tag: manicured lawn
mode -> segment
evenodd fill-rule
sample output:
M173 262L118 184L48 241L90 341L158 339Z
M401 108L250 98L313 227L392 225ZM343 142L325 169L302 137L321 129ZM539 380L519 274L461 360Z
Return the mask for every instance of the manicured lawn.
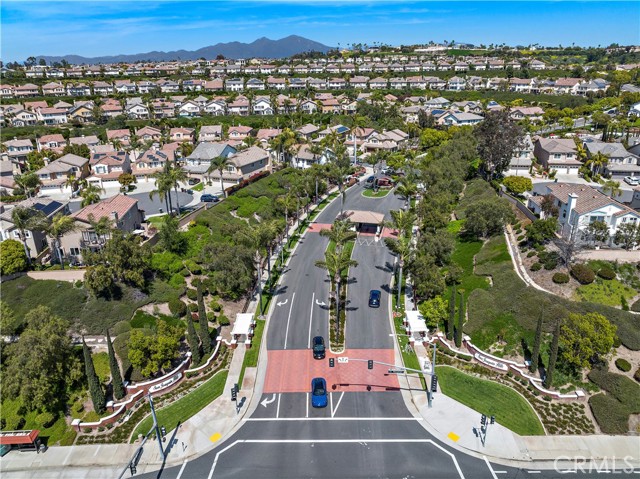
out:
M163 225L165 218L168 215L164 214L166 215L161 215L149 217L146 220L157 228L159 228Z
M479 412L488 416L494 415L498 423L520 435L544 435L543 427L532 407L522 396L506 386L468 375L448 366L437 366L436 371L443 393L461 403Z
M29 429L36 429L40 430L40 438L44 439L48 446L56 445L67 446L72 444L76 437L76 433L66 422L64 417L60 417L50 426L46 428L37 421L38 412L32 411L23 416L17 413L21 405L20 399L9 400L5 398L0 406L0 416L7 421L7 430L18 429L28 430ZM21 426L14 421L18 418L23 418L24 422Z
M203 191L204 187L204 183L202 181L191 188L193 191L197 191L199 192Z
M183 423L188 419L197 413L222 394L228 373L228 370L222 370L189 394L165 407L156 411L156 413L159 425L165 426L168 432L172 431L179 423ZM150 414L137 426L132 437L135 440L139 434L146 434L154 424Z
M363 196L371 198L380 198L385 197L390 193L391 189L378 189L380 190L374 192L374 190L372 189L365 189L362 193Z
M636 296L637 292L629 286L626 286L617 279L605 280L597 277L596 281L588 285L579 286L576 290L576 300L592 302L614 307L621 305L621 297L624 296L627 301Z
M106 352L102 352L98 353L92 353L92 359L96 373L103 384L109 381L110 377L110 373L108 353Z

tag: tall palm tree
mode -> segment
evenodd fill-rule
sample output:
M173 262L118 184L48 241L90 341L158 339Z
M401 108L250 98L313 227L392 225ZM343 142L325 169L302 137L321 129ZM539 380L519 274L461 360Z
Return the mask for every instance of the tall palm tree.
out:
M187 174L181 167L175 164L170 167L168 176L168 180L169 184L173 187L176 195L177 214L180 215L180 208L178 190L180 182L185 182L188 178Z
M340 249L341 250L325 251L325 259L316 261L314 265L327 271L336 296L336 338L339 338L340 326L340 315L341 297L340 293L342 280L342 275L344 271L348 271L349 267L358 267L358 262L352 259L348 250Z
M18 231L21 242L22 241L28 264L31 265L31 255L26 240L28 230L41 230L45 228L47 219L44 213L33 208L22 206L17 206L11 210L11 221Z
M279 206L283 208L285 213L285 224L286 238L288 242L289 236L289 212L293 210L296 206L296 199L292 194L287 194L277 198L277 202Z
M346 242L356 237L357 233L351 229L351 223L346 220L336 220L330 229L324 229L320 231L320 235L328 238L335 243L335 250L341 250Z
M410 209L408 210L401 210L394 210L390 211L391 221L387 223L386 227L387 226L398 231L398 236L410 236L413 226L416 222L417 217L414 211Z
M218 171L220 183L220 188L222 193L226 198L226 193L224 189L223 182L223 174L227 166L231 164L231 160L227 157L221 156L217 156L211 160L211 164L207 170L207 175L214 171Z
M172 214L173 207L171 197L171 190L173 186L171 183L170 174L170 170L171 166L169 162L165 162L163 169L151 175L155 178L155 183L156 189L149 193L149 198L153 199L154 195L158 195L161 201L165 201L165 205L167 209L168 214Z
M84 187L80 193L80 196L83 198L81 204L82 207L97 203L101 200L100 193L105 193L105 189L95 184L89 184Z
M620 187L620 182L612 180L606 180L602 187L602 190L606 195L608 191L610 198L614 198L622 193L622 189Z
M44 231L52 240L52 247L56 252L62 269L64 270L64 262L60 246L61 237L68 233L76 230L77 226L74 219L61 213L57 213L53 218Z
M397 300L396 304L398 308L401 303L402 284L403 274L403 269L405 262L409 260L413 252L411 237L402 233L397 239L393 238L386 238L385 243L390 250L397 255L399 271Z
M609 161L609 157L601 152L597 152L586 160L585 165L591 168L594 174L599 174L607 166Z
M16 175L14 178L15 183L24 190L24 192L27 197L31 197L33 192L42 184L38 176L35 172L27 172L20 175Z
M396 194L404 198L408 205L410 205L412 197L417 194L417 187L415 183L409 180L404 176L399 182L396 188Z

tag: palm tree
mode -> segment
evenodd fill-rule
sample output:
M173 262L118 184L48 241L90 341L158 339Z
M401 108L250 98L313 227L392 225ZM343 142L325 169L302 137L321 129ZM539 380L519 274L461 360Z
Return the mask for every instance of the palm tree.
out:
M620 187L620 182L612 180L606 180L602 187L602 190L606 195L608 191L611 198L614 198L622 193L622 189Z
M358 267L358 262L352 259L349 251L343 249L331 251L327 250L325 253L325 259L316 261L315 264L318 267L326 270L330 278L331 284L334 289L336 297L336 338L339 338L340 326L340 309L341 297L340 293L342 280L342 275L344 271L348 271L349 267Z
M75 175L76 174L71 173L67 178L63 184L63 186L69 186L72 191L72 193L76 190L78 185L78 181Z
M231 164L229 157L217 156L211 160L211 164L207 170L207 176L212 172L217 170L219 174L220 186L223 195L226 197L226 193L224 189L223 182L223 173L227 166Z
M357 233L351 229L351 223L346 220L336 220L330 229L324 229L320 231L320 235L328 238L335 243L335 250L341 250L346 242L356 237Z
M47 218L42 212L29 207L17 206L11 210L11 221L18 231L20 239L23 244L28 264L31 265L31 255L26 240L28 230L42 230L46 225Z
M399 307L401 303L403 269L405 262L409 260L413 251L412 241L410 236L402 234L397 239L391 238L386 238L385 242L387 246L398 258L398 263L399 271L397 300L396 305Z
M170 172L171 165L166 161L162 170L153 174L155 181L156 189L149 193L149 198L153 199L154 195L158 195L161 201L165 201L165 205L167 209L167 213L171 215L173 208L171 197L171 189L173 186L171 183Z
M396 188L396 194L397 194L404 198L408 205L412 204L411 203L411 198L417 194L417 187L415 183L410 181L404 176L399 182Z
M24 190L24 192L27 197L31 197L32 193L37 189L41 182L38 176L35 172L28 172L21 175L16 175L14 178L15 183Z
M176 198L177 214L180 215L180 208L178 191L179 183L187 181L188 177L185 171L179 166L175 164L169 168L168 180L169 184L173 187L176 194Z
M44 231L46 234L52 238L52 247L56 252L62 268L64 271L64 262L60 246L60 240L62 236L77 229L77 226L74 219L61 213L57 213L53 218Z
M80 193L80 195L83 199L81 203L82 207L97 203L101 200L100 193L105 193L105 189L95 184L87 184Z
M88 214L88 221L98 240L98 244L100 245L99 249L101 250L107 238L110 234L112 229L112 220L107 216L103 216L96 220L94 214Z
M607 166L609 161L609 157L601 152L597 152L586 160L585 165L586 166L590 167L594 174L598 174Z
M288 242L289 236L289 212L295 208L296 204L296 199L290 194L286 194L286 195L278 197L276 201L284 210L285 214L285 224L286 238Z
M394 210L390 211L392 219L386 226L390 228L394 229L398 231L398 236L410 236L414 224L415 224L417 217L414 211L410 209L408 210L404 210Z

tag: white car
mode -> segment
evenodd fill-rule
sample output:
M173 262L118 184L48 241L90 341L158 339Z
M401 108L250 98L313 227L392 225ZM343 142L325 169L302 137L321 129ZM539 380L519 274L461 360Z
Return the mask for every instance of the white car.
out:
M640 185L640 177L628 176L624 178L624 181L628 184L632 186L636 186Z

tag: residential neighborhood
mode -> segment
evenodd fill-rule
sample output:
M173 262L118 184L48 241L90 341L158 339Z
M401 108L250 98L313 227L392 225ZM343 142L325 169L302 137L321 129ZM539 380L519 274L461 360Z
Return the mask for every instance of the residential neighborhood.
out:
M640 472L640 48L630 31L639 6L624 2L603 6L589 3L569 11L566 3L449 5L445 13L423 3L223 2L193 4L73 3L72 24L44 4L2 5L2 28L25 30L24 45L10 43L0 68L0 332L4 344L0 369L0 473L3 478L152 477L158 478L295 477L553 478L572 473L583 477ZM495 19L503 16L526 33L533 24L547 42L525 44ZM51 45L34 47L27 33L38 21ZM317 41L289 33L290 25L317 33ZM415 40L426 33L425 24L448 40ZM482 44L449 40L454 37L487 37ZM224 40L214 45L191 44L203 36ZM614 14L619 27L593 29L595 20L609 26ZM92 29L92 42L77 41L85 27ZM357 36L378 35L375 43L354 42ZM54 36L49 22L68 32ZM267 29L284 35L257 38Z

